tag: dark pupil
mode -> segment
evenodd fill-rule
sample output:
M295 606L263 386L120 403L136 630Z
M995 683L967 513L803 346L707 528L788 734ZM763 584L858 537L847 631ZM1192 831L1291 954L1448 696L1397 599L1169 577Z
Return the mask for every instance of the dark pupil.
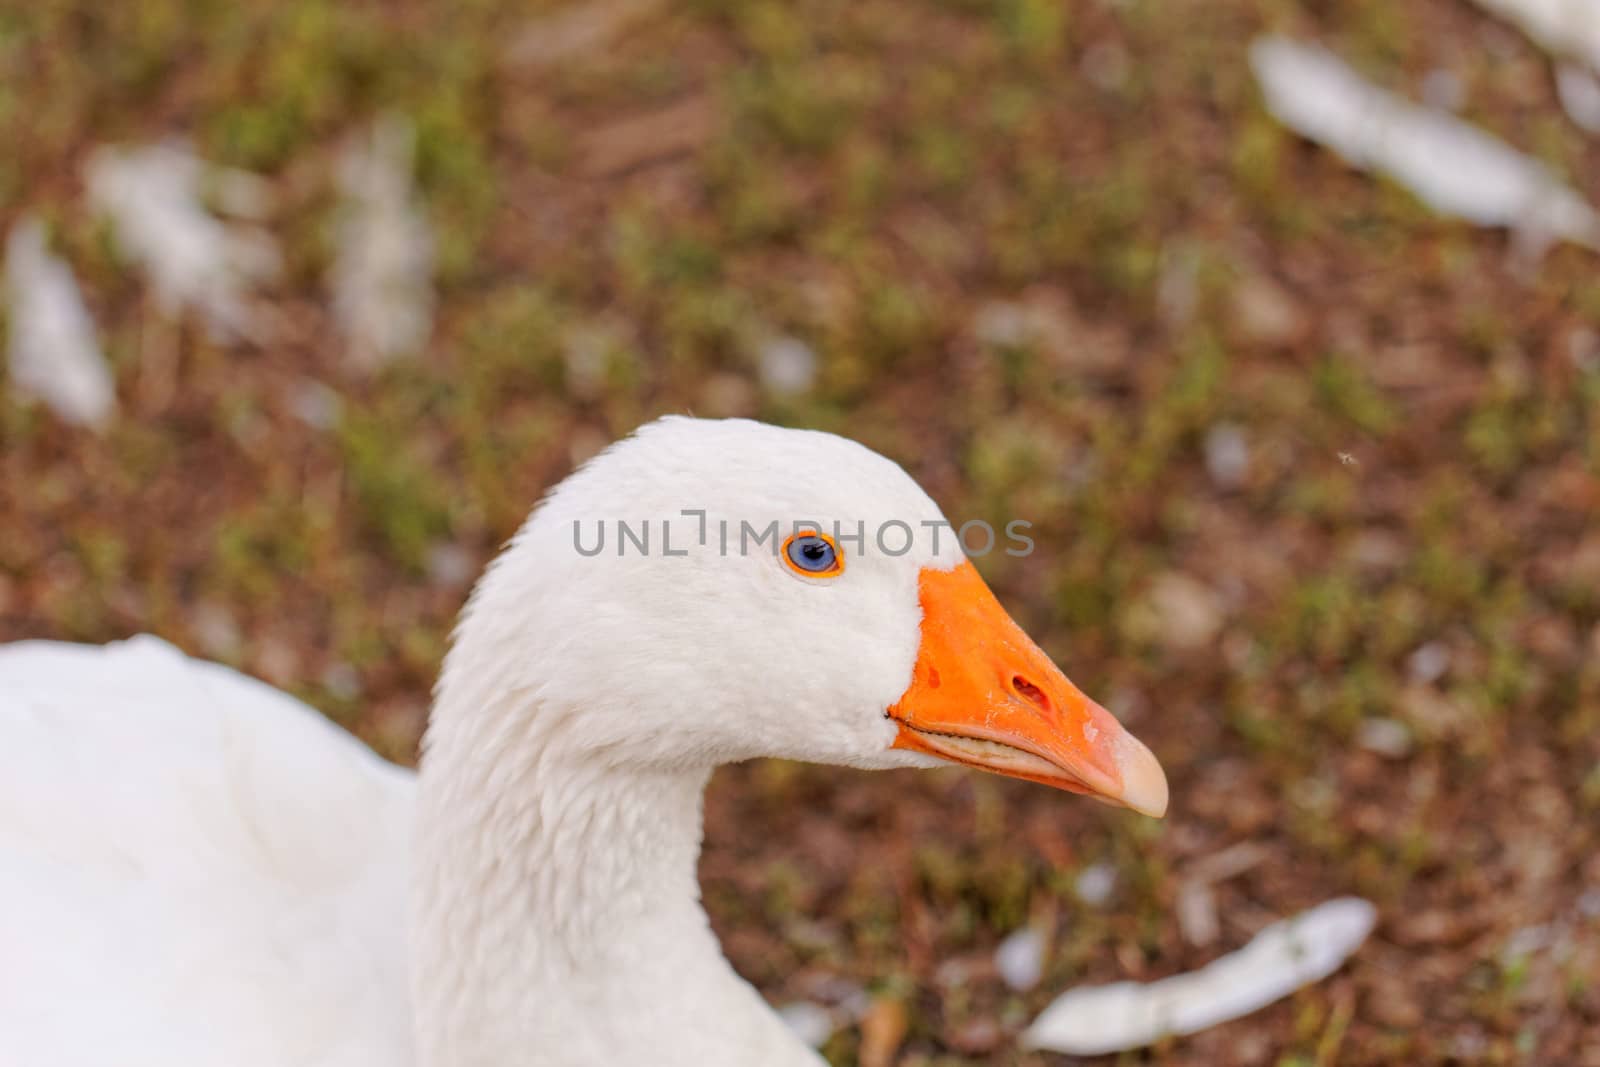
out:
M828 569L832 565L834 549L826 540L819 537L810 536L796 539L790 546L789 554L792 561L804 570L819 571Z

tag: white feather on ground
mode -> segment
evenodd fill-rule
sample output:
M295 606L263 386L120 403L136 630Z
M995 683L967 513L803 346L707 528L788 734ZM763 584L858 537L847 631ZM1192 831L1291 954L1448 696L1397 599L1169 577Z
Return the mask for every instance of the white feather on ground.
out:
M834 1012L812 1001L796 1001L778 1008L779 1016L794 1034L811 1048L822 1048L837 1030Z
M335 315L348 344L349 360L360 367L372 368L421 349L431 332L434 297L432 283L434 242L429 226L417 202L412 177L415 134L408 120L394 114L378 120L368 137L348 150L340 167L340 182L346 203L338 231L337 252L330 279Z
M1248 944L1198 970L1150 983L1126 982L1071 990L1054 1001L1020 1038L1025 1047L1081 1055L1098 1055L1145 1047L1169 1035L1191 1034L1248 1014L1336 971L1364 941L1376 924L1376 908L1365 900L1341 897L1262 929Z
M1403 185L1436 210L1487 226L1507 226L1536 244L1556 237L1600 249L1600 220L1593 208L1539 163L1480 130L1444 112L1415 105L1369 84L1327 50L1269 35L1252 43L1250 61L1272 114L1294 131L1335 151L1354 166L1383 173Z
M813 388L818 374L818 359L814 350L803 341L791 336L781 336L764 341L757 350L759 375L763 386L775 396L788 397L803 395Z
M282 261L275 241L260 228L220 219L208 210L202 197L206 186L213 183L229 202L254 199L251 208L258 212L262 183L257 175L207 165L182 143L169 143L132 148L101 147L90 156L85 177L94 209L111 221L118 248L147 273L161 310L174 318L189 310L199 315L216 340L261 339L265 325L249 304L250 291L277 276ZM238 196L241 190L251 191L251 197Z
M1581 128L1590 133L1600 134L1600 78L1586 68L1574 63L1558 63L1555 74L1558 97L1569 118Z
M48 250L44 228L39 219L26 215L14 225L7 239L5 278L8 303L10 380L15 390L43 401L66 421L99 428L109 420L115 405L114 379L97 340L95 328L70 267Z
M1595 0L1476 0L1483 8L1517 25L1537 43L1559 59L1554 72L1559 101L1573 122L1589 133L1600 134L1600 82L1596 76L1600 69L1600 3Z
M1551 52L1582 59L1600 72L1600 4L1593 0L1476 0L1479 6L1517 25L1533 39Z
M1025 926L1007 936L997 947L994 956L994 965L1002 980L1012 991L1025 992L1037 986L1043 975L1046 945L1044 936L1035 926Z

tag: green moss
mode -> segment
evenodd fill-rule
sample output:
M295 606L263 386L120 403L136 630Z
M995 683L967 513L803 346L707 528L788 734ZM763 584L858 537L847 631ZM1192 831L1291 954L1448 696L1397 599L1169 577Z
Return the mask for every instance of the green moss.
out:
M339 427L338 440L354 503L377 547L402 567L419 573L425 562L428 549L451 530L450 490L439 472L417 454L415 442L405 429L410 421L393 413L354 413L346 417Z
M1360 364L1355 360L1334 355L1323 359L1315 369L1314 382L1318 402L1331 416L1348 422L1355 428L1366 433L1382 435L1396 425L1397 417L1391 404L1362 372Z
M1053 60L1060 56L1067 43L1071 7L1046 0L1007 0L1001 7L1001 18L1007 37L1024 56L1037 61Z

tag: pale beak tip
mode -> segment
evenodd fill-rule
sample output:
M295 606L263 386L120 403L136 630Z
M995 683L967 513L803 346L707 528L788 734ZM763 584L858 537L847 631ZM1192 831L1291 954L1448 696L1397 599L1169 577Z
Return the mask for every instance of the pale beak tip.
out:
M1124 738L1118 761L1122 779L1122 792L1116 799L1129 808L1142 814L1157 818L1164 817L1168 806L1169 788L1165 774L1158 761L1146 746L1130 736Z

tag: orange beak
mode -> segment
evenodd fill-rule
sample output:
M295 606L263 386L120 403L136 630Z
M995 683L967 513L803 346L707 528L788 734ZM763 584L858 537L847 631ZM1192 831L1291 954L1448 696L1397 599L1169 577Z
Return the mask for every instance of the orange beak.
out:
M1169 802L1167 781L1157 759L1102 707L1082 694L1006 613L969 561L949 570L923 570L918 595L923 612L920 647L911 685L887 713L900 725L894 747L925 753L950 761L1107 800L1159 818Z

